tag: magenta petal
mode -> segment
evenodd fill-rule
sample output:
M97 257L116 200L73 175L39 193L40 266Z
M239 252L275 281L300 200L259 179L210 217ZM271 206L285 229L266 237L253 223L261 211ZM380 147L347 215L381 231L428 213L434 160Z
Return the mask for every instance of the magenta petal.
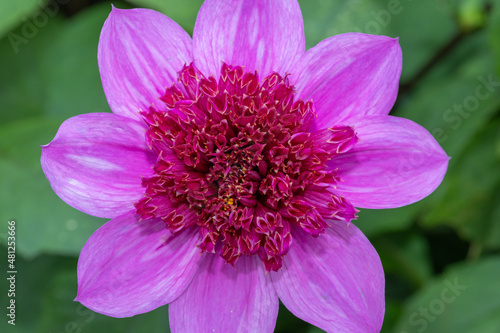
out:
M300 97L305 100L313 99L317 112L316 128L321 129L333 126L352 116L377 115L387 115L392 107L396 99L402 66L402 55L398 40L393 38L355 33L346 33L328 38L306 52L304 56L299 60L291 78L296 85Z
M385 286L383 269L378 254L368 240L356 226L352 225L347 226L345 222L335 221L327 231L316 239L300 231L293 233L294 243L284 260L283 269L271 276L276 291L283 304L296 316L328 332L378 333L382 325L385 308L384 290Z
M42 148L41 164L45 174L54 190L60 198L70 205L88 214L103 217L112 218L133 209L133 203L141 198L145 192L141 184L141 176L149 176L152 172L151 167L156 159L145 144L145 131L141 124L134 120L109 113L82 114L67 120L61 126L53 141Z
M132 213L127 213L110 221L96 231L89 239L83 248L78 263L78 295L76 300L96 312L115 317L126 317L150 311L174 300L186 289L198 269L200 260L204 257L199 254L199 249L195 246L199 239L198 231L193 228L185 231L174 237L166 230L164 222L160 220L149 220L138 222L138 217Z
M297 1L293 0L276 1L272 0L206 0L200 9L193 33L194 55L197 67L206 75L218 76L222 61L232 65L245 66L246 71L259 70L262 77L273 71L283 74L289 69L296 59L305 52L305 41L301 11Z
M152 10L143 9L121 10L114 7L103 27L99 41L98 60L104 91L111 109L114 113L133 118L140 119L139 110L145 110L162 96L166 87L171 85L176 79L176 74L184 64L192 61L192 51L191 38L179 25L164 15Z
M344 182L339 182L337 192L345 196L354 206L364 208L394 208L410 204L422 199L434 191L441 182L446 172L449 158L440 146L428 131L419 125L407 119L389 116L369 117L354 121L354 128L358 135L359 141L352 150L335 158L331 161L330 166L339 169L338 174Z
M240 258L235 268L216 255L208 255L186 292L169 305L169 317L172 332L177 333L220 332L273 332L276 322L279 304L278 299L269 279L269 275L265 275L262 263L254 256L249 258L245 257Z

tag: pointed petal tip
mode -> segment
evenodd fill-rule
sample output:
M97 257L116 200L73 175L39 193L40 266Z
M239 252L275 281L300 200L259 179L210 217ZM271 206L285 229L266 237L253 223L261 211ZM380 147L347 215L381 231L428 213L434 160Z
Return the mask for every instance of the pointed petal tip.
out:
M352 118L375 115L388 115L393 106L397 96L402 67L402 51L397 38L359 33L344 33L326 39L307 51L300 60L295 71L297 75L294 82L299 96L304 100L314 100L317 117L314 121L314 129L322 129L337 125L346 125L348 119ZM332 91L331 86L337 87Z
M357 144L347 159L340 157L331 165L332 169L337 166L344 182L338 183L337 191L348 198L357 207L375 209L395 208L405 206L421 200L431 194L441 183L447 171L450 158L430 133L423 127L407 119L390 116L386 117L366 117L358 124L357 130L363 141ZM362 126L361 122L367 122ZM380 136L382 132L386 133Z
M118 8L113 4L111 4L111 10L110 14L119 14L119 12L122 12L128 10L126 9Z
M391 44L393 47L399 49L397 50L401 50L401 45L400 47L399 38L400 38L399 36L394 38L390 37L389 38L388 44ZM403 51L398 51L401 52Z
M283 305L296 316L327 332L380 332L385 312L385 279L382 264L376 251L368 240L354 224L343 228L343 221L335 221L333 226L318 238L313 240L305 234L298 232L294 234L295 245L284 259L283 270L271 276L274 287Z
M162 219L156 219L144 224L138 224L135 212L131 211L106 223L91 236L81 251L78 263L78 290L76 300L86 307L96 312L113 317L128 317L151 311L175 300L186 290L204 258L199 256L199 249L194 246L200 240L196 228L187 229L171 239Z
M93 216L112 218L133 208L132 203L140 199L144 194L142 182L138 175L148 176L152 174L151 167L154 163L156 157L152 154L144 141L144 134L142 125L131 119L107 113L82 114L65 121L60 127L54 139L48 144L42 146L40 161L44 173L56 194L69 205Z
M400 51L401 49L400 43L399 41L400 37L398 36L399 37L391 38L391 42L393 43L394 47L397 47ZM400 52L402 52L401 50Z
M395 37L385 36L381 36L377 35L376 37L379 37L378 43L379 41L380 45L386 45L388 51L389 50L399 50L400 54L401 52L401 47L399 41L400 37L399 36Z
M197 18L193 33L194 49L194 57L200 59L199 68L205 75L212 73L218 74L221 61L245 66L245 70L251 72L257 69L264 75L275 71L281 74L295 67L294 63L305 51L305 41L302 15L299 4L296 0L272 1L251 1L239 0L229 1L207 0L202 5Z
M437 144L436 148L435 146L436 151L436 155L437 153L444 164L445 162L447 165L452 158L452 157L448 155L441 145L440 146L439 142L436 142Z
M128 14L127 12L133 11L135 9L129 9L119 8L117 7L113 4L111 4L111 10L108 16L108 20L111 19L116 19L121 17L119 16L123 16Z
M175 22L163 14L153 10L144 8L122 9L112 6L111 11L101 31L98 48L98 62L103 88L110 107L113 113L142 121L142 117L137 110L145 110L163 94L165 86L170 86L177 79L177 72L184 64L192 61L192 45L191 37Z

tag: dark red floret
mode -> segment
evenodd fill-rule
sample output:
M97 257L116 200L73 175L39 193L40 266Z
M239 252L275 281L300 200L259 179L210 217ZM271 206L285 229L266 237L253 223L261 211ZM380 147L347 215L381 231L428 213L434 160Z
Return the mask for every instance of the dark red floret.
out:
M141 113L149 128L146 134L147 145L159 156L154 167L155 175L144 179L145 195L135 206L142 219L161 218L173 235L193 225L199 228L201 240L198 246L202 251L217 253L227 262L233 264L243 255L258 255L268 270L280 270L283 258L292 244L292 228L298 228L316 238L329 227L328 220L343 220L348 223L354 218L357 211L347 199L335 193L335 185L340 179L335 170L327 168L328 161L351 149L358 140L352 127L341 126L309 132L310 125L315 116L313 103L295 99L295 90L286 77L273 72L260 81L257 73L246 72L242 67L223 64L219 78L205 76L191 63L178 72L178 81L166 90L160 102Z

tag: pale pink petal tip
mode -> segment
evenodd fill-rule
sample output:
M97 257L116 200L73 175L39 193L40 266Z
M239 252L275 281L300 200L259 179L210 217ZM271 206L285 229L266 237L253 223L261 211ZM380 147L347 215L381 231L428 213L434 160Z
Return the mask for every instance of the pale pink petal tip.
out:
M299 96L304 100L313 99L318 116L315 123L315 129L327 128L338 124L349 125L349 118L373 115L387 115L393 106L397 96L402 66L402 53L397 39L384 36L378 36L356 33L347 33L328 38L309 50L299 60L292 79L296 84Z
M82 250L78 264L78 294L75 299L94 311L113 317L127 317L150 311L174 300L186 289L197 270L200 262L205 256L200 256L196 243L200 240L196 229L187 230L174 237L170 233L165 227L164 221L151 220L138 222L138 217L133 213L128 213L110 221L95 232L89 239Z
M131 119L107 113L83 114L66 120L61 126L52 142L42 147L41 165L46 176L57 195L68 204L86 213L94 216L111 218L133 209L133 203L142 197L144 192L140 176L147 176L151 174L151 167L155 161L155 157L145 144L143 126Z
M235 0L229 1L207 0L203 4L198 15L193 33L194 49L194 56L197 61L197 65L205 75L218 75L220 67L222 61L232 65L244 66L247 71L253 71L258 70L263 77L275 71L283 75L294 68L295 61L305 52L305 41L302 14L298 2L294 0L277 1L273 0Z
M360 140L352 150L332 160L330 166L338 170L339 174L343 181L338 183L337 191L349 199L356 207L377 209L401 207L423 199L434 191L442 181L447 170L449 158L429 132L418 124L404 118L379 116L381 117L367 117L353 121Z
M379 257L376 251L367 239L355 225L346 226L343 221L335 221L326 233L315 239L303 233L298 232L294 234L294 245L284 260L284 268L276 274L270 275L280 300L296 316L328 332L350 332L379 333L382 325L385 309L385 282L383 268Z
M114 6L102 29L98 49L98 62L104 91L111 109L114 113L140 120L139 110L145 110L163 94L165 88L175 81L177 72L184 64L192 61L192 48L190 36L176 23L166 16L153 10L143 9L119 9Z

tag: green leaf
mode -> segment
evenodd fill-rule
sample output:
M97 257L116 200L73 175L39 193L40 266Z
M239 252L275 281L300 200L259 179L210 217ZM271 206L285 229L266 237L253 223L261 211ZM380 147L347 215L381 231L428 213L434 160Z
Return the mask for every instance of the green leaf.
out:
M403 56L403 69L401 81L403 82L407 81L415 75L430 59L434 57L436 52L450 41L457 32L457 26L450 12L441 6L440 1L394 1L380 0L380 10L385 10L386 14L390 8L390 3L402 3L398 8L399 13L392 15L390 21L387 26L389 36L398 37L402 48Z
M419 287L423 284L430 278L432 270L430 265L428 244L421 234L405 232L386 234L372 239L372 243L377 250L384 264L384 270L387 274L392 273L404 277L410 284L409 286L413 288Z
M489 207L488 211L492 213L487 214L486 221L482 224L486 227L484 232L480 234L481 238L480 239L481 245L488 249L500 249L500 205L497 204L500 202L500 187L497 187L495 195L492 196ZM474 223L469 223L468 226L474 226ZM500 150L497 154L497 156L500 156Z
M438 199L434 206L424 214L423 224L427 226L433 226L444 222L458 229L465 238L487 246L500 248L500 238L492 238L492 231L496 230L497 236L500 231L500 220L494 216L499 198L494 191L500 192L500 154L497 149L500 145L500 121L496 121L487 125L474 139L464 152L451 165L445 186L439 191L443 193Z
M78 255L86 240L105 220L92 217L73 209L56 196L45 177L41 168L39 159L41 152L39 145L48 143L56 132L62 120L47 120L43 118L33 118L0 126L0 174L9 175L2 180L2 190L0 194L0 217L1 221L15 220L17 228L17 248L18 254L28 257L33 257L41 252L62 253L69 255Z
M465 39L453 53L444 58L436 65L434 70L418 84L410 95L402 96L395 115L413 120L430 131L452 159L460 154L478 130L480 130L500 107L500 81L494 72L494 64L492 56L487 46L487 34L483 31Z
M0 288L3 292L0 295L0 300L2 304L10 304L10 299L14 299L15 303L15 326L8 324L5 316L0 322L0 332L40 332L37 328L37 324L40 319L43 295L46 291L48 282L61 268L66 266L71 263L75 266L76 260L71 260L46 256L42 256L34 260L25 260L17 254L15 263L17 272L15 275L15 295L8 296L8 290L10 290L10 284L5 277L0 280ZM5 248L0 246L2 253L6 253Z
M495 56L495 62L496 66L497 74L500 75L500 0L495 0L494 3L492 13L490 19L488 23L489 43Z
M334 35L349 32L362 32L369 24L374 19L370 14L370 10L378 8L377 0L363 0L355 2L349 1L302 0L299 1L303 15L306 40L306 46L308 49L316 45L323 40ZM385 28L374 22L379 29L378 33L385 32Z
M26 38L32 34L36 34L35 30L30 30L33 28L27 26L30 24L34 26L34 29L38 30L38 28L34 25L32 20L35 16L30 17L28 16L38 9L42 9L45 1L35 0L18 0L14 1L0 1L0 38L2 38L12 27L21 22L26 26L25 30L28 33L20 36L22 38ZM11 39L16 37L11 34L7 36ZM44 21L39 19L41 24ZM43 13L38 14L43 16ZM38 24L36 25L43 26Z
M411 298L405 307L394 333L418 333L422 332L433 333L453 332L458 333L496 333L500 331L500 287L498 280L500 269L500 257L496 256L474 263L462 263L455 266L442 276L428 284Z
M402 309L401 308L401 302L392 300L391 298L387 297L386 296L385 312L383 324L381 331L381 333L385 333L392 332L393 329L398 319L401 314Z
M407 80L411 77L433 56L437 49L448 42L455 32L456 26L449 12L437 5L435 1L398 1L376 0L341 1L307 0L300 1L304 19L307 47L312 47L322 40L337 34L349 32L357 32L398 37L403 51L404 62L402 80ZM425 16L425 24L421 21Z
M40 29L38 34L25 45L21 45L18 53L14 52L7 38L0 40L0 103L1 120L5 122L43 114L68 118L78 114L94 112L110 112L102 87L97 62L97 50L99 37L103 24L112 7L108 4L93 7L68 21L63 21L58 17L51 18L47 25ZM15 33L22 33L16 29Z
M485 9L486 6L489 1L485 0L463 0L460 4L458 14L459 23L464 31L471 31L482 27L486 23L487 17L487 13Z
M159 11L163 13L176 22L190 34L192 35L194 24L199 10L204 0L185 0L181 2L174 0L131 0L129 1L139 7L150 8Z
M44 295L42 303L40 321L38 325L40 332L63 332L74 331L80 329L84 332L105 333L165 332L170 333L168 317L168 311L166 306L158 308L152 311L129 318L115 318L102 315L91 310L79 303L73 301L77 290L77 278L76 261L74 265L63 270L59 270L52 278Z
M478 221L485 218L480 211L492 203L488 198L493 196L498 165L492 158L494 149L491 138L498 132L498 125L488 130L489 135L484 135L476 142L477 146L466 151L477 134L481 132L500 107L500 81L495 74L493 58L487 46L487 32L480 31L463 39L453 52L442 59L435 67L414 89L412 93L401 96L400 103L395 111L396 115L411 119L428 129L451 158L447 174L442 184L426 201L423 225L429 227L441 224L447 224L459 228L460 233L468 239L476 238L471 231L464 228L465 225L477 225L477 231L484 228L490 221ZM462 156L465 154L472 154L465 165Z
M280 304L276 326L274 332L277 333L300 332L309 332L308 328L313 330L313 326L297 317L294 315L280 302ZM320 329L319 332L323 332ZM315 328L314 329L319 330Z
M168 318L167 307L161 307L153 311L128 318L113 318L96 313L77 302L73 301L77 292L77 258L69 258L43 255L29 262L19 257L16 261L19 270L16 276L16 322L15 331L7 324L5 318L0 323L0 332L45 332L58 333L69 332L118 333L153 332L170 332ZM8 290L6 278L0 282L1 290ZM1 293L2 304L7 304L7 293Z
M403 207L394 209L361 209L358 215L358 220L353 222L361 229L366 236L370 238L383 233L403 230L409 227L415 220L416 216L424 205L425 199L423 201Z
M35 116L43 114L45 99L45 90L46 84L44 84L42 74L42 65L40 61L40 56L51 44L62 28L61 20L57 17L53 17L49 22L35 37L31 39L25 44L19 46L19 52L15 52L8 38L0 39L0 120L4 123L28 117ZM17 29L12 33L21 34L21 29Z
M79 114L95 112L110 112L102 87L97 61L97 51L100 32L105 21L112 7L108 4L102 4L85 11L75 18L67 22L55 37L49 47L45 47L45 52L41 55L42 73L45 82L46 96L44 107L47 115L69 117Z

